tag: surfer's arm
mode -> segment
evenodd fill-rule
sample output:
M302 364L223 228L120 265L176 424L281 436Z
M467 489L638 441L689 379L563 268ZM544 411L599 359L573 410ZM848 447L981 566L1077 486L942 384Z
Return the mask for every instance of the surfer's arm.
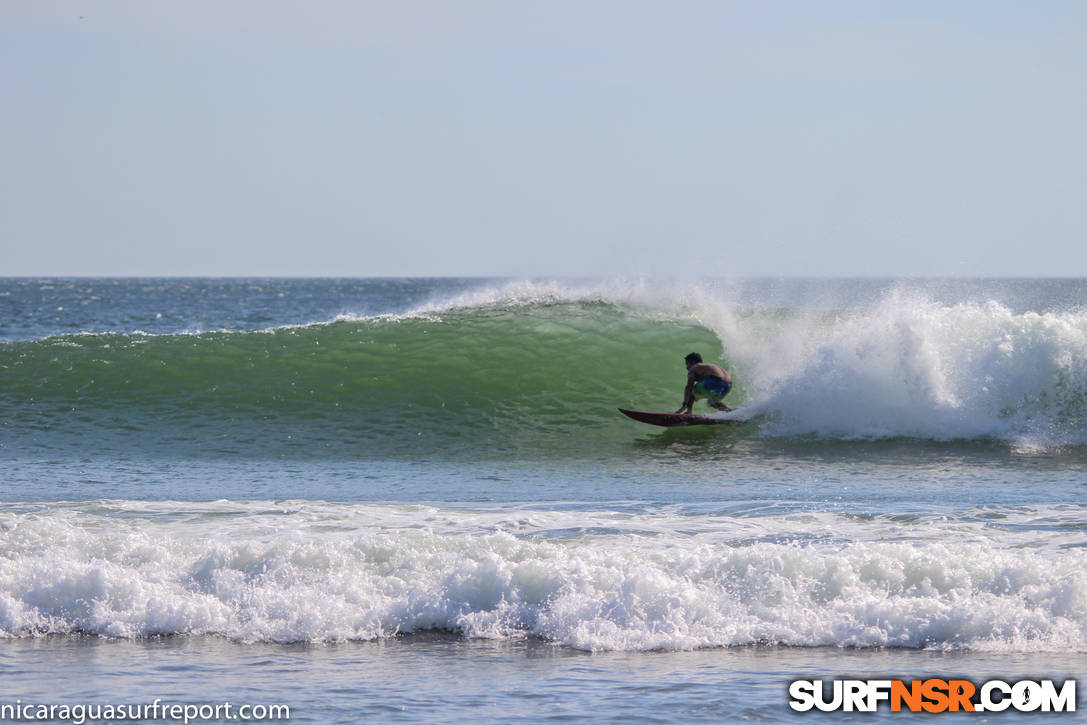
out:
M684 397L682 406L676 411L676 414L690 413L694 403L693 394L694 378L689 375L687 384L684 391Z

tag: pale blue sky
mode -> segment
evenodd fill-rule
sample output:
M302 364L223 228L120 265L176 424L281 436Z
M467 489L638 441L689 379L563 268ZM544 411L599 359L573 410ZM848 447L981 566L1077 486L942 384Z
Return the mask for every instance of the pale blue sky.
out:
M998 1L718 2L369 2L5 0L0 6L0 275L348 275L989 276L1087 276L1087 3Z

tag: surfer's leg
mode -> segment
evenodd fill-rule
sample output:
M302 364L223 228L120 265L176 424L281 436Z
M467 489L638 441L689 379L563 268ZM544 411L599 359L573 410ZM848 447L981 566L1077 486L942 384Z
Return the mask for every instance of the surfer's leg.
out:
M722 399L731 391L731 384L727 381L716 378L699 381L696 385L705 396L708 405L718 410L725 411L732 410L727 405L723 404Z

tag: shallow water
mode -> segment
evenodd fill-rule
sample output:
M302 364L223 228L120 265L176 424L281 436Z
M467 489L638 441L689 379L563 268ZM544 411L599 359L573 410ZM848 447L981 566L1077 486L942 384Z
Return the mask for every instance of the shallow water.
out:
M611 652L591 654L534 640L480 640L444 634L426 634L372 642L329 645L240 644L215 637L178 637L120 641L95 638L49 638L0 642L6 694L23 702L99 702L148 704L161 697L164 703L290 703L291 722L343 722L376 721L453 723L466 721L629 722L796 722L799 716L786 705L789 680L854 676L908 679L926 677L986 679L1071 679L1087 667L1085 655L1064 658L1059 664L1044 654L985 655L896 649L787 648L761 646L673 652ZM932 716L882 711L875 713L807 713L802 718L826 721L916 721ZM988 717L945 713L942 720L1015 722L1015 714ZM45 682L38 674L47 667L71 675L62 682ZM1051 715L1062 721L1077 721L1076 714Z

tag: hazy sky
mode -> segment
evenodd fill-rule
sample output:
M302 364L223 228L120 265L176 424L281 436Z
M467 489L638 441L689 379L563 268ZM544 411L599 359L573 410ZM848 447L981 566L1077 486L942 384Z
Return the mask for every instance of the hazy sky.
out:
M763 2L516 1L373 2L2 0L0 15L0 275L583 275L776 276L1087 275L1087 1Z

